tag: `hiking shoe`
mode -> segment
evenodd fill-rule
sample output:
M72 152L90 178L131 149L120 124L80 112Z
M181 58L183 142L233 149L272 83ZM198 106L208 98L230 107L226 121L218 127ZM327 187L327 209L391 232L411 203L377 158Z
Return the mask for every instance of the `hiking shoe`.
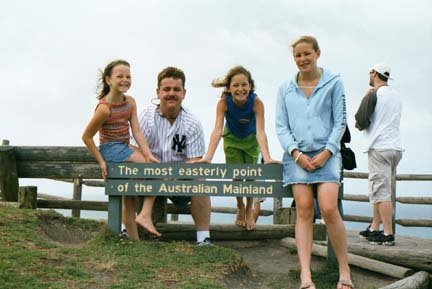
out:
M394 246L395 244L395 240L394 235L390 234L385 236L383 232L380 232L378 235L370 237L368 240L369 242L369 244L379 245Z
M213 246L212 242L211 242L210 238L205 238L203 241L195 243L198 245L196 246Z
M371 231L369 230L371 226L370 225L364 230L359 232L359 237L363 238L367 240L371 237L374 236L378 235L378 234L383 231L375 230Z

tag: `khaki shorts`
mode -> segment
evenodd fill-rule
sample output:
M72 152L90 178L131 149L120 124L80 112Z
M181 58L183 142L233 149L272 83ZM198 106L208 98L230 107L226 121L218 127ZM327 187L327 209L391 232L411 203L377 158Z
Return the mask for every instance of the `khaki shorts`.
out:
M369 187L369 199L371 203L377 203L387 201L391 201L391 183L392 177L395 177L396 173L396 169L398 164L402 157L402 152L395 150L376 150L372 149L368 151Z

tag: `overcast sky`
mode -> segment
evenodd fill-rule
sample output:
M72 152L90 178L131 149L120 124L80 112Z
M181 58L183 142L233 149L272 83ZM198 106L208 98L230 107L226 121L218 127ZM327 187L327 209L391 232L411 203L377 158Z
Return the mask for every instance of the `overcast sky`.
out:
M215 107L221 90L210 87L211 80L224 75L230 67L241 64L251 71L257 87L257 92L264 102L266 111L266 128L273 157L281 159L282 150L275 134L274 123L276 97L278 86L296 72L289 45L298 36L307 34L316 36L322 49L319 65L340 73L345 85L349 123L353 138L351 146L357 153L359 171L367 171L366 155L361 154L364 136L354 128L354 114L368 86L368 68L377 61L384 61L391 65L394 80L389 83L400 91L403 101L402 133L405 152L398 173L432 173L432 101L430 84L432 37L432 1L369 0L365 1L223 1L93 1L89 0L75 1L12 1L0 0L0 80L2 88L0 110L0 139L9 139L12 145L80 146L82 131L91 117L96 104L96 82L99 71L111 60L121 58L131 62L133 83L129 93L136 98L139 110L155 96L156 74L166 66L176 66L185 70L187 94L184 104L202 121L207 143L214 123ZM224 162L221 144L213 161Z

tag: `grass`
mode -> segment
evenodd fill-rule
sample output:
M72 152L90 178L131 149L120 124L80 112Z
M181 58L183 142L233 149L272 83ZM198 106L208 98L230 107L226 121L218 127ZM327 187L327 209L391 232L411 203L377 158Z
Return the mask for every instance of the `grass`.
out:
M10 208L0 208L0 289L29 288L93 288L131 289L136 288L182 288L186 289L205 288L225 288L223 277L242 265L240 254L233 250L217 246L201 247L185 242L140 241L136 242L115 237L107 233L104 225L95 221L70 218L66 218L53 211L39 211Z

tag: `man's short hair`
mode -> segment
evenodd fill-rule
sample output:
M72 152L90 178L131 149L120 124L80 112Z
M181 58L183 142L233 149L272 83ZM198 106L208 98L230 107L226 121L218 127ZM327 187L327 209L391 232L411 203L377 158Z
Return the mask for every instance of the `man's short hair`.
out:
M185 88L185 76L184 72L180 69L175 67L167 67L161 71L158 75L157 80L158 81L157 86L159 89L161 81L166 78L182 79L183 88Z

